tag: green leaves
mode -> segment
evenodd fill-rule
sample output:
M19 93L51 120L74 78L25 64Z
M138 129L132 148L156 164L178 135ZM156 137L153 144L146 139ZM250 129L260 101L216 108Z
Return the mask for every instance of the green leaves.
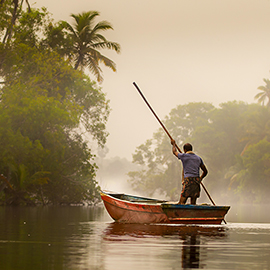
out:
M241 169L235 177L234 182L235 190L234 188L235 193L239 196L242 202L246 202L253 201L257 203L269 203L270 175L270 142L264 139L257 143L249 146L242 157L242 161L243 165ZM253 197L247 197L246 194L251 194Z
M54 25L47 13L46 9L38 10L32 9L29 13L17 8L16 19L11 26L15 31L9 32L9 42L0 46L0 75L3 80L0 96L0 170L6 177L12 188L12 192L5 191L5 197L6 203L14 204L53 203L68 203L94 202L99 199L99 188L95 179L96 165L93 161L93 156L85 138L98 143L101 147L105 144L107 136L106 125L110 109L104 93L98 85L89 79L82 71L76 70L70 65L71 54L73 49L73 44L65 24ZM8 31L10 15L0 26L0 34L4 35ZM11 2L6 1L5 9L14 10ZM55 42L54 37L60 42ZM0 12L1 16L5 14Z

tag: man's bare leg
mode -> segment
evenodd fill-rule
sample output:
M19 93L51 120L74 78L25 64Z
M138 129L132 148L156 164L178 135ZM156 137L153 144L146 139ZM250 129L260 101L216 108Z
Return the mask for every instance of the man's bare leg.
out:
M191 199L191 203L192 205L196 205L196 203L197 197L194 198L193 196Z
M182 196L181 195L180 200L178 203L179 204L185 204L187 200L187 198Z

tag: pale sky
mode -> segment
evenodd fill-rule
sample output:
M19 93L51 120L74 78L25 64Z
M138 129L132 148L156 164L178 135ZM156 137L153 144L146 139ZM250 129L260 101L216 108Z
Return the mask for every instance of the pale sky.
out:
M257 87L264 84L263 78L269 78L270 62L270 0L130 0L29 0L33 7L46 6L56 21L65 20L72 22L69 14L92 10L99 11L101 15L96 22L106 20L113 24L114 31L108 31L103 34L110 40L120 43L122 50L121 54L104 50L104 55L109 57L117 64L117 73L113 72L109 69L103 67L104 82L100 85L110 101L112 110L107 126L110 135L107 142L107 146L110 150L107 157L125 157L130 160L137 146L152 138L152 135L160 126L137 92L132 83L136 82L159 117L163 119L177 105L192 102L210 102L216 106L223 102L238 100L250 103L255 102L254 97L258 92Z

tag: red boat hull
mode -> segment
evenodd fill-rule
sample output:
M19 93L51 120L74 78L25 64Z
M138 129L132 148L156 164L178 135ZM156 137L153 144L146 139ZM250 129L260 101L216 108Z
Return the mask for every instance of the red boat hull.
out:
M169 219L163 211L160 205L149 205L119 200L104 193L101 193L101 197L104 203L105 207L110 215L116 222L131 223L147 223L145 224L154 223L170 223Z
M180 205L154 200L126 195L118 196L119 198L115 197L114 194L110 194L105 192L101 192L101 197L109 214L116 222L125 223L144 223L142 224L159 223L184 224L221 224L230 207L228 206L216 206L194 205ZM122 198L137 198L137 201L131 201ZM147 199L146 203L143 199Z

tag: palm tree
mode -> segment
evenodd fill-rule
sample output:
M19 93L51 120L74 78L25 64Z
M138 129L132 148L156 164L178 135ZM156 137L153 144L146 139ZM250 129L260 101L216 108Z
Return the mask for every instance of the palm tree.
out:
M264 105L264 104L268 98L268 102L266 104L267 107L270 107L270 80L268 79L263 79L266 84L265 86L260 86L257 88L263 92L258 93L255 97L255 99L257 99L260 104Z
M102 35L99 33L106 30L113 29L112 25L106 21L102 21L94 25L94 19L99 16L99 12L95 11L89 11L77 15L73 14L71 16L75 21L74 28L68 23L64 21L66 28L71 34L71 38L73 45L72 54L71 58L74 63L74 69L88 67L91 72L97 77L98 82L102 82L103 79L101 75L102 71L99 65L101 63L110 68L114 71L116 71L116 66L114 62L100 53L98 50L103 49L110 49L116 51L118 54L120 51L120 46L118 43L109 41Z

